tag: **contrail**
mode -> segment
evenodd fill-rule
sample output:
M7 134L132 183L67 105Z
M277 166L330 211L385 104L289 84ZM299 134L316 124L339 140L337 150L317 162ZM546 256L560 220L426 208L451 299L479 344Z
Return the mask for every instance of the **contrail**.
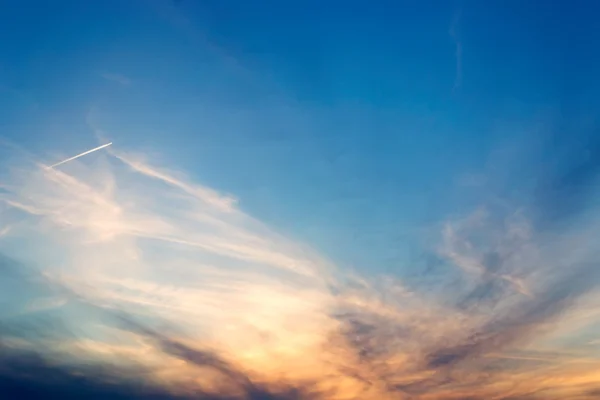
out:
M100 146L87 151L77 155L64 160L57 163L48 167L48 169L53 168L60 165L91 153L109 146L112 145L112 141L108 143Z

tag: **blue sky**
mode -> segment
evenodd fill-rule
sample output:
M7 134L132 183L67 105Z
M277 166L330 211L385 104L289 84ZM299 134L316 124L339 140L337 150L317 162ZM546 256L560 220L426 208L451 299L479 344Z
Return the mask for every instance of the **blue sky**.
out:
M307 381L341 389L337 398L394 399L403 394L450 400L457 389L468 398L499 398L542 390L552 398L593 398L600 389L600 323L597 237L600 233L598 111L600 31L593 2L453 1L282 1L154 0L56 1L4 1L0 7L0 269L2 321L12 328L0 332L0 345L16 351L23 345L14 332L56 365L111 361L130 379L129 359L148 367L147 381L169 391L184 387L205 367L226 380L243 376L258 386L243 387L244 378L229 383L253 400L258 387L266 393L283 393L284 383L301 391ZM109 141L114 145L56 168L43 168ZM27 325L53 320L52 336ZM215 365L198 364L197 348L212 355ZM43 279L29 280L31 271L43 272ZM148 325L165 323L157 333L138 321ZM0 355L0 378L6 362Z
M568 41L569 18L562 20L565 8L548 4L543 10L516 2L391 2L290 2L161 2L11 2L2 16L2 31L14 40L2 41L2 135L31 150L71 154L96 144L89 125L90 119L122 146L152 146L206 184L240 197L243 209L312 244L340 262L392 270L405 261L420 233L448 213L472 207L490 187L489 164L496 148L529 142L539 124L552 124L556 109L564 110L569 87L562 87L565 51L574 51Z

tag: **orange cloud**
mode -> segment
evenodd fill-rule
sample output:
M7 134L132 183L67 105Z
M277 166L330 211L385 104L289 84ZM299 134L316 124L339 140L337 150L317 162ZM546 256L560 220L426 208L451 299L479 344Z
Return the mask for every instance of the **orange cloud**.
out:
M21 237L8 230L4 236L24 242L36 238L56 250L51 266L42 252L36 260L47 285L60 288L60 296L48 297L59 301L26 303L52 305L53 312L59 309L69 335L25 335L18 329L2 336L2 345L12 353L36 351L59 365L113 365L112 379L137 379L185 397L258 399L269 394L271 398L342 399L593 399L600 388L600 354L583 353L560 339L574 337L600 320L597 304L589 300L597 298L594 252L587 239L598 226L594 220L559 239L537 234L521 213L509 216L497 225L482 210L463 220L448 221L442 231L439 255L448 263L452 278L433 287L412 285L392 277L358 276L338 267L305 245L282 236L240 210L231 198L189 181L182 176L130 156L112 154L96 165L85 165L78 160L53 171L26 164L16 172L8 190L0 194L8 213L20 213ZM49 307L22 309L32 315Z

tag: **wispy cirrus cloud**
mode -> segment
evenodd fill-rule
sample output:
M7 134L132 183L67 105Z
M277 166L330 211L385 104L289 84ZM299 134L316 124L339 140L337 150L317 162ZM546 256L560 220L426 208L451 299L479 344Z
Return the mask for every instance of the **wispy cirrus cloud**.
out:
M455 77L453 89L455 91L461 87L463 78L462 73L462 60L463 46L459 36L459 27L462 14L460 10L455 13L449 29L449 33L451 37L454 42L455 48Z
M128 86L132 84L132 79L122 74L117 73L103 72L99 74L102 78L108 81L116 83L124 86Z
M19 222L19 232L9 232L12 253L34 240L40 246L40 254L27 254L39 265L24 275L25 267L5 258L2 267L16 278L0 292L11 309L26 311L4 315L0 334L2 379L14 387L54 387L58 392L80 375L81 394L89 390L132 398L161 394L173 398L236 399L389 399L592 398L600 386L600 356L560 342L600 322L594 300L598 296L597 255L594 243L600 224L595 214L559 233L540 229L524 210L507 213L489 207L443 222L436 253L448 268L448 274L433 286L410 285L398 277L359 276L339 268L307 246L285 237L243 212L232 197L196 183L169 168L155 166L145 158L116 148L92 162L83 157L50 170L34 162L12 163L5 190L0 195L3 216ZM14 365L45 371L46 381L20 375ZM51 258L41 249L52 248Z

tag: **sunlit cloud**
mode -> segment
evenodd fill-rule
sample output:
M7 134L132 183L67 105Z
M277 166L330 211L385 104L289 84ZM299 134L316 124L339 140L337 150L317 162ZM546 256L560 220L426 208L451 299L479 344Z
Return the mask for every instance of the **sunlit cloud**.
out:
M439 242L430 245L448 272L433 285L408 284L399 277L362 275L338 266L303 243L284 236L242 211L236 199L194 182L183 174L116 147L94 159L78 158L53 169L27 160L12 165L0 197L3 205L1 219L19 224L18 231L3 226L0 247L10 237L10 254L17 258L30 242L40 244L40 254L25 254L32 267L4 258L1 267L15 277L0 297L10 305L0 331L0 345L6 355L3 364L35 358L40 369L60 371L60 380L82 375L98 386L143 382L146 390L163 391L173 396L220 399L421 399L594 398L600 388L600 351L585 350L567 340L585 333L600 321L595 243L600 225L595 214L563 231L540 230L524 209L508 213L484 206L468 215L442 222ZM598 341L597 334L580 343L591 346Z

